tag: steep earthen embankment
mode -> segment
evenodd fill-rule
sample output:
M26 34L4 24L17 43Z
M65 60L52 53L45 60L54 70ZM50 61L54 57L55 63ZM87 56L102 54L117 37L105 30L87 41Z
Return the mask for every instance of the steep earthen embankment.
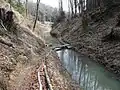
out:
M72 90L76 88L72 86L74 86L71 79L69 79L69 74L63 69L59 59L54 53L50 52L51 51L49 47L46 47L44 39L45 38L41 39L41 37L44 37L41 32L48 29L49 28L45 25L42 26L40 23L36 23L41 27L38 28L37 26L35 32L32 32L31 28L33 23L31 25L31 22L27 19L26 19L21 15L17 12L13 10L15 16L14 19L13 25L12 25L10 30L6 28L7 30L0 25L0 90L37 90L39 89L38 76L37 77L38 73L39 67L41 67L45 58L45 57L47 58L47 62L46 60L47 66L47 70L54 90ZM0 6L1 4L3 8L7 5L8 6L10 5L3 0L1 0L0 2ZM45 55L49 53L50 54L46 57L47 56ZM6 26L6 22L4 25ZM78 89L76 89L76 90L80 90Z
M51 32L51 36L52 35L72 45L76 50L82 54L83 54L91 58L95 61L103 65L104 65L104 67L113 72L119 76L120 76L120 43L119 34L120 30L119 26L116 26L118 22L117 19L119 15L120 9L119 11L119 6L113 6L111 9L103 11L102 13L97 12L97 11L91 13L93 14L89 16L89 19L88 28L85 30L82 29L82 22L81 17L76 18L68 21L66 22L62 22L56 25Z

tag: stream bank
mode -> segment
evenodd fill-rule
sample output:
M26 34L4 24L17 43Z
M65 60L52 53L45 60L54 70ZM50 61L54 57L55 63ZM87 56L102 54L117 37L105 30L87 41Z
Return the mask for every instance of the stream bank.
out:
M110 34L112 28L115 30L120 31L120 29L119 27L115 27L117 23L117 16L119 15L120 9L119 11L119 6L117 7L115 7L109 11L107 15L103 15L103 19L95 22L94 19L90 20L87 30L83 30L82 27L82 19L81 17L73 18L73 19L68 21L64 21L60 23L59 23L55 26L53 28L51 32L51 36L52 35L65 42L68 43L73 46L76 50L77 51L81 54L85 55L93 60L98 63L104 66L104 68L105 68L111 72L115 73L119 79L120 77L120 41L118 38L113 40L108 39L104 40L102 39L106 36ZM115 35L117 35L116 33Z

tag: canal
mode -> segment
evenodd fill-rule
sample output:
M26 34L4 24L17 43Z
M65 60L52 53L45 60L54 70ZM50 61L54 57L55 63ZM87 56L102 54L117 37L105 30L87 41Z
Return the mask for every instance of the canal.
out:
M115 75L111 73L105 69L100 65L94 62L88 58L72 50L68 49L64 49L62 50L56 51L63 65L70 74L73 80L75 80L80 86L83 90L120 90L120 83L119 81L115 79Z

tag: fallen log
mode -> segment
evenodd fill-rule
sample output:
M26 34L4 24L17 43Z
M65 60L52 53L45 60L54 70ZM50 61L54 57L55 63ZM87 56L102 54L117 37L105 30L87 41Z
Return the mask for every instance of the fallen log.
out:
M46 78L49 88L49 90L53 90L51 82L49 76L47 72L46 65L44 65L44 69Z
M68 49L72 49L73 47L68 44L64 44L66 45L61 45L53 47L52 46L52 50L59 51L57 50Z

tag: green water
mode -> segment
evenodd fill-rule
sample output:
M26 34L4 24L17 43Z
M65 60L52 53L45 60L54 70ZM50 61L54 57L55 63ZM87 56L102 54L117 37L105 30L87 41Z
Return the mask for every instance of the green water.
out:
M120 90L120 81L119 81L114 78L115 76L111 73L106 70L101 66L94 62L90 60L86 57L78 54L79 53L72 51L74 50L70 50L64 49L66 50L57 51L57 53L60 59L64 66L68 71L71 75L74 80L78 83L83 90Z

